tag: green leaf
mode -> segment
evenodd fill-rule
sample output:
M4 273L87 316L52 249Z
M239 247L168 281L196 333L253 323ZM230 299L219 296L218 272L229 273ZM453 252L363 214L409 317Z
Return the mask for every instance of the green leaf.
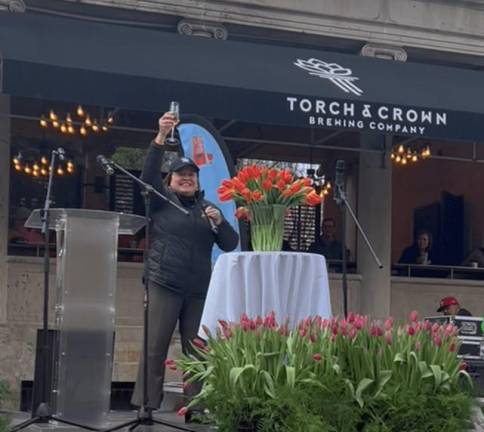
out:
M393 362L398 363L404 363L406 362L404 356L403 357L402 353L397 353L394 358L393 361Z
M249 364L242 367L232 367L229 374L229 379L232 386L233 386L234 388L243 372L250 369L255 369L254 365L250 364Z
M286 365L286 371L287 385L292 388L296 387L295 386L295 367Z
M374 380L367 378L363 378L359 383L355 394L355 398L362 409L364 405L364 403L362 396L362 395L365 389L369 387L374 381Z

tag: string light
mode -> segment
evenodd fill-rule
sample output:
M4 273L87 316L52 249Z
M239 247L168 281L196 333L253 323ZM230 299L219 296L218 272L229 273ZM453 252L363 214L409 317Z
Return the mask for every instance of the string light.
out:
M391 159L395 164L400 165L407 165L410 161L413 164L421 160L428 159L431 155L430 145L426 144L423 146L416 146L400 144L397 146L395 146L390 155Z
M50 162L47 156L43 155L38 159L36 158L27 158L19 152L17 155L12 158L12 163L14 170L36 178L45 177L51 170ZM66 162L65 167L60 163L55 170L55 173L60 176L67 174L72 175L76 170L75 164L71 158ZM24 159L26 159L25 165L21 163Z
M96 119L79 104L74 111L74 116L77 116L77 121L71 114L72 111L65 114L65 117L57 113L52 109L50 109L48 115L42 114L39 120L40 127L47 128L50 126L59 131L60 133L74 135L78 132L83 137L87 136L90 130L95 133L103 132L105 133L109 131L115 120L113 115L117 112L117 108L109 112L108 116L100 119ZM79 129L77 129L76 125L79 125Z

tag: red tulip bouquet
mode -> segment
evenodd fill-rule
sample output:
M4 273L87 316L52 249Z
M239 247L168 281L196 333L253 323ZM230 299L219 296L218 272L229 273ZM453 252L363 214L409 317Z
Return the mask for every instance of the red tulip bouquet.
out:
M311 179L307 178L295 179L292 173L287 169L283 170L258 166L254 164L241 169L236 176L228 180L224 180L218 190L219 200L224 201L234 200L238 207L236 214L236 218L249 220L251 224L251 239L253 250L258 251L274 251L281 250L282 246L284 227L284 218L288 208L300 205L317 205L321 202L321 198L311 185Z

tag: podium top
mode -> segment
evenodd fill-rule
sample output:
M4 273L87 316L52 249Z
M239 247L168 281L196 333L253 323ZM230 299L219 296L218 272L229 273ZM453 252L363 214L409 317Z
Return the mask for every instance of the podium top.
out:
M146 223L146 218L142 216L129 214L98 210L84 209L74 209L52 208L49 211L49 230L55 230L60 229L62 225L69 217L84 218L88 224L89 219L110 219L117 218L119 221L119 226L118 233L124 235L124 234L131 235L136 234ZM26 228L42 228L42 215L43 209L34 209L25 224Z

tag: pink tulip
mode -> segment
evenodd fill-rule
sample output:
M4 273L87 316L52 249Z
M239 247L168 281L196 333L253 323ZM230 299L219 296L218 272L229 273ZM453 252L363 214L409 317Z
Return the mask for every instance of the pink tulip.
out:
M414 323L416 323L418 320L418 312L414 310L414 311L411 312L409 316L410 317L410 321Z
M408 326L407 329L407 333L410 337L411 336L415 335L415 328L411 326Z
M392 317L390 317L386 319L384 323L385 330L390 331L393 327L394 322Z
M180 408L177 413L178 416L185 416L187 414L188 410L189 409L185 406L184 406Z
M196 337L193 341L193 345L198 348L203 349L207 346L206 345L201 339L197 338Z
M442 341L439 335L437 334L436 334L433 339L434 343L437 347L441 347L442 343Z
M313 360L318 361L320 361L322 357L321 356L319 353L313 355Z
M434 323L432 326L432 333L437 333L439 330L440 329L440 325L438 323Z
M350 323L353 323L355 319L355 314L354 316L353 312L349 312L347 317L347 321Z
M423 324L423 326L424 330L429 331L431 328L432 327L430 322L429 320L425 320Z
M370 330L370 334L373 336L374 336L378 337L383 335L383 331L379 326L375 325L373 325Z
M259 327L263 325L264 321L261 316L258 315L256 318L255 323L257 327Z
M456 346L455 343L451 343L449 347L449 352L454 352L456 350Z
M211 336L211 334L210 330L206 325L202 325L202 328L205 334L209 337Z
M358 332L356 328L354 327L352 327L349 332L349 333L348 337L352 340L356 338Z
M386 342L388 345L392 345L393 339L391 331L387 331L385 334L385 338Z

